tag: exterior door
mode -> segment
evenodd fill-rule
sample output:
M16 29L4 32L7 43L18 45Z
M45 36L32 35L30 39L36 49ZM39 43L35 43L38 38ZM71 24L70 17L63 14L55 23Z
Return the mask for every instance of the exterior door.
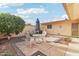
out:
M72 23L72 36L78 36L78 23Z

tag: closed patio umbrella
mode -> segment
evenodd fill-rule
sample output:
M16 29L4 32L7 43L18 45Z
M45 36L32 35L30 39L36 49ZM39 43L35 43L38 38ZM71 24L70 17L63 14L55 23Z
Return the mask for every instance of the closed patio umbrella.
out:
M40 32L40 22L38 18L37 18L36 22L36 26L35 30L36 34L39 34Z

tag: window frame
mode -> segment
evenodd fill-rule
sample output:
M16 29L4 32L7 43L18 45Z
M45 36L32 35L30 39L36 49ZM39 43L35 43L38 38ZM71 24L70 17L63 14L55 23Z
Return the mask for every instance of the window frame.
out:
M47 24L47 29L52 29L52 25L50 23L48 26Z

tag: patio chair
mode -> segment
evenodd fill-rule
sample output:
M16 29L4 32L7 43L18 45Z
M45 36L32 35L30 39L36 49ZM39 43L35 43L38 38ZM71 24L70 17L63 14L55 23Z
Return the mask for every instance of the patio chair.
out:
M45 31L43 31L42 35L43 37L47 36L47 32Z
M29 47L32 48L35 44L36 46L35 39L34 37L33 37L30 38Z

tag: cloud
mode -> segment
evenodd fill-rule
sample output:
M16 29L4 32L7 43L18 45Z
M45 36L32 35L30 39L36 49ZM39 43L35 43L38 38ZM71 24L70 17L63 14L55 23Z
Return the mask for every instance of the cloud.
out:
M0 8L8 8L8 6L7 5L3 3L4 4L0 3Z
M56 21L60 21L63 20L68 19L68 16L65 14L61 16L56 16L58 15L54 16L55 17L51 19L47 19L43 21L41 21L41 23L48 22Z
M8 8L8 6L0 6L0 8Z
M16 7L21 6L25 3L0 3L0 8L7 8L11 6L12 7Z
M6 5L6 3L0 3L0 7Z
M27 15L23 15L15 13L10 13L13 15L19 16L23 19L27 19L31 16Z
M68 19L68 16L65 14L61 16L61 18L66 19Z
M39 6L42 8L45 6L41 5Z
M31 23L32 25L33 21L32 20L34 19L30 19L30 16L29 15L25 15L14 13L10 13L13 15L21 17L25 22L26 24Z
M24 3L0 3L0 6L20 6L24 5Z
M61 16L55 16L54 20L63 20L68 19L68 16L65 14Z
M28 14L26 17L27 18L29 18Z
M32 19L25 19L24 22L25 20L26 24L30 24L28 23L32 24L33 24L33 23Z
M11 3L9 4L8 5L8 6L12 6L16 7L24 5L24 3Z
M27 9L18 9L16 10L18 14L39 14L44 13L48 13L48 11L46 9L42 8L31 8Z

